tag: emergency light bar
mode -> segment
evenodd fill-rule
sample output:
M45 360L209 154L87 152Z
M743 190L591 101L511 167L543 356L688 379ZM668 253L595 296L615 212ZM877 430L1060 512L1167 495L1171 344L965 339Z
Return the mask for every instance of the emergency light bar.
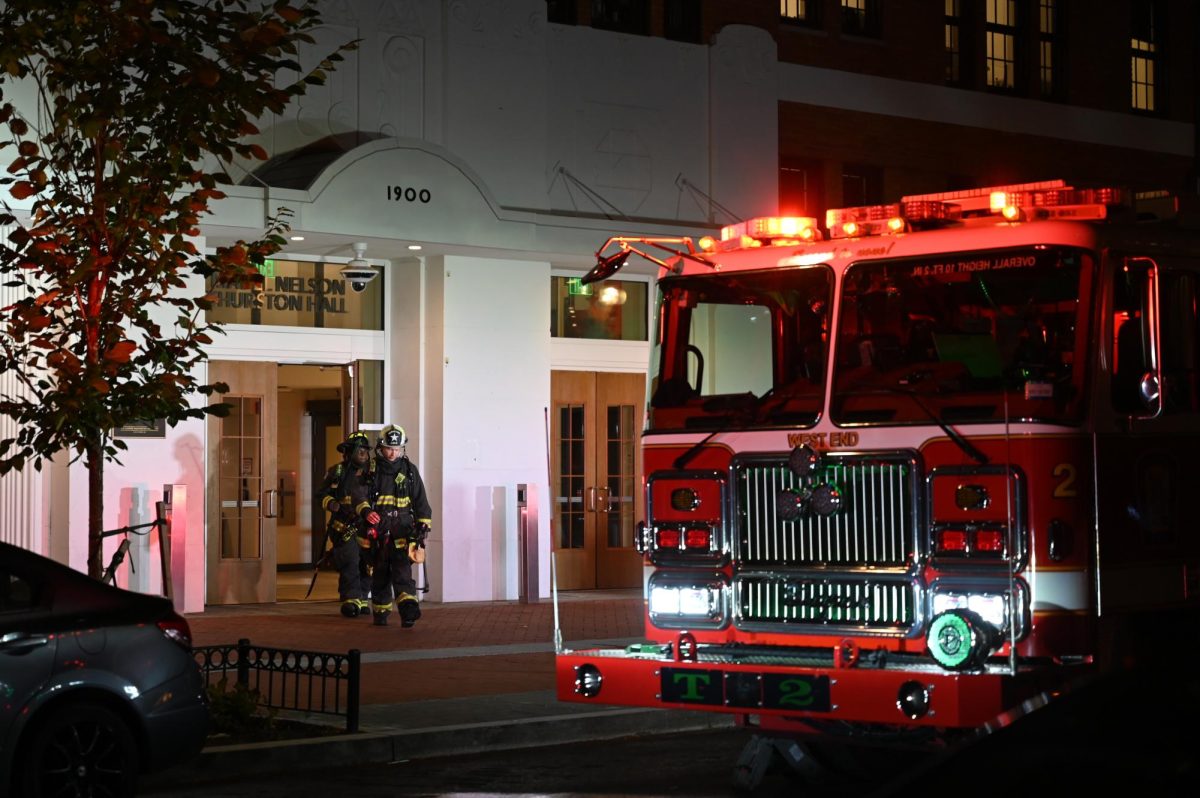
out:
M1011 222L1058 219L1097 220L1106 218L1108 207L1127 204L1126 193L1115 187L1075 189L1061 180L1055 180L930 194L905 196L899 203L827 210L826 222L830 238L846 238L903 233L915 229L927 229L966 219L997 216Z
M768 245L791 245L821 240L821 234L816 217L759 217L723 227L721 233L721 243L733 242L744 247Z

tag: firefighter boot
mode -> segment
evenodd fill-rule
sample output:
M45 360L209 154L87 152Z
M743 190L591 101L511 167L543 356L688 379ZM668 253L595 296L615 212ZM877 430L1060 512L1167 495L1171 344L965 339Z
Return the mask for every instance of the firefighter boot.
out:
M373 612L373 625L378 626L386 626L388 622L388 616L390 615L390 611L385 610L383 611L377 611Z
M358 616L369 616L371 612L368 602L363 599L354 599L353 601L356 606Z
M412 627L422 614L419 605L416 599L410 597L399 602L398 609L402 622L402 627L407 628Z
M356 600L352 599L346 599L341 603L340 611L343 616L350 618L357 617L360 613L360 609Z

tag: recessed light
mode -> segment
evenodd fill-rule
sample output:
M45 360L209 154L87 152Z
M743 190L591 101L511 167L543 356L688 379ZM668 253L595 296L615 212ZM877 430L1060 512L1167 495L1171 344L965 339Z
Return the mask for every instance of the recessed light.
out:
M417 251L422 249L422 246L417 244L410 244L407 248L412 251Z
M302 235L292 235L291 237L290 235L290 240L295 241L304 241L305 237Z

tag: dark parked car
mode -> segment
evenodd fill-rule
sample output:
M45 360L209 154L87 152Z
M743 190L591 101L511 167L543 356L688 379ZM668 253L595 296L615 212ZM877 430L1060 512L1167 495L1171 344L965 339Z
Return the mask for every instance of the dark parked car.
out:
M0 792L17 796L134 795L139 773L160 769L192 758L201 748L208 732L208 708L202 676L192 656L189 626L167 599L117 589L27 550L0 543Z

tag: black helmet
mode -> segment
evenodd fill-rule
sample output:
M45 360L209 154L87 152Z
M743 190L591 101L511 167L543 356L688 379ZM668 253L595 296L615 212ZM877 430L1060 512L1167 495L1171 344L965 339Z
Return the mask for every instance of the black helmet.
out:
M378 445L389 447L402 447L406 445L407 441L407 437L403 428L396 425L390 425L381 430Z
M337 449L340 453L347 454L351 453L357 448L361 448L370 449L370 442L369 437L365 432L357 431L348 436L342 443L338 444Z

